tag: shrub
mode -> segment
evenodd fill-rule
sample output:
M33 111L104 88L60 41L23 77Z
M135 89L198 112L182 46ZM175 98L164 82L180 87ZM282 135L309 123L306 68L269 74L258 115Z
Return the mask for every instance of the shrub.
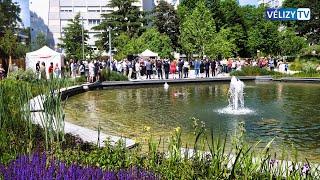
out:
M320 45L311 45L313 46L309 46L305 48L301 49L300 54L303 56L320 56Z
M243 68L239 71L234 71L229 74L232 76L258 76L273 75L277 75L281 74L281 73L273 71L270 71L264 68L254 67L252 67L248 66Z
M104 69L101 72L101 81L126 81L128 80L127 76L124 76L124 75L117 72L112 71Z
M33 83L31 82L35 82L39 79L38 78L36 74L33 70L29 69L24 71L25 70L20 69L16 70L18 71L10 72L8 75L7 79L15 80L19 80L28 82Z

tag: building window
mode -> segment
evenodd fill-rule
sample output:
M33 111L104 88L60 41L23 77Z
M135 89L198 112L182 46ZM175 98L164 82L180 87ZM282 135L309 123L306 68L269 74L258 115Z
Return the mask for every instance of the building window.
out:
M88 12L100 12L100 10L88 10Z
M89 19L88 22L89 25L96 25L100 24L101 20L99 19Z
M60 10L60 12L72 12L72 10Z
M100 12L100 7L98 6L90 6L92 7L88 7L88 12Z

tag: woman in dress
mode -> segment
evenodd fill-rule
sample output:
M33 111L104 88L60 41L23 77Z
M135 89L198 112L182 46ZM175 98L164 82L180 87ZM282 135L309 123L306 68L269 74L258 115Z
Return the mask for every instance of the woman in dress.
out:
M175 79L176 69L176 62L173 60L170 64L170 72L172 75L172 79Z

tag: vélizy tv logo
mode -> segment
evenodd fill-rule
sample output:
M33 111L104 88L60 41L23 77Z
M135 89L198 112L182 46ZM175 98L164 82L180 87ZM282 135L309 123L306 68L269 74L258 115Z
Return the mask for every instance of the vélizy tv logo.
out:
M272 8L268 8L265 15L266 19L271 20L285 21L292 20L310 20L311 16L311 12L309 8L277 8L279 9Z

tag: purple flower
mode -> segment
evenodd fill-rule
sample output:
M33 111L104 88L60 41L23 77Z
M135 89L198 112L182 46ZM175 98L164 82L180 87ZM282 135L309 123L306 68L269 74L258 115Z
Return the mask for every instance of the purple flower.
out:
M302 172L305 176L306 175L309 173L310 169L309 163L308 165L306 162L302 168Z

